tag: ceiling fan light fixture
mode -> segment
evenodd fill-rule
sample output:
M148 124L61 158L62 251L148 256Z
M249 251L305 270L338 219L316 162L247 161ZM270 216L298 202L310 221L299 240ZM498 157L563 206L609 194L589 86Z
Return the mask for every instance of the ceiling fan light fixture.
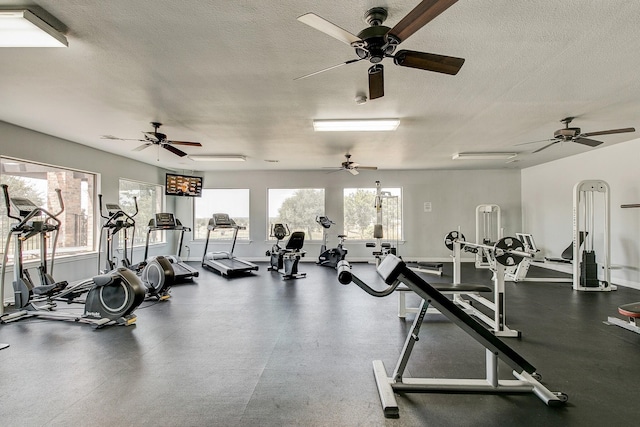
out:
M518 153L508 152L464 152L462 153L455 153L451 156L453 160L506 160L511 159L516 157Z
M206 162L204 161L227 162L242 162L246 161L246 156L238 155L189 155L188 158L194 161L201 161Z
M358 119L354 120L313 120L314 131L395 131L398 127L400 123L400 119Z
M0 10L0 47L68 47L68 42L65 36L28 10Z

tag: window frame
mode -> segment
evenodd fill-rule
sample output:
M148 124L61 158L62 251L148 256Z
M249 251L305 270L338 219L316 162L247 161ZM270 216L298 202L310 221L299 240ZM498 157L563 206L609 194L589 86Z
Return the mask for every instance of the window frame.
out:
M251 243L251 188L202 188L202 197L193 197L193 228L192 239L195 241L205 241L206 239L208 221L214 213L228 213L229 217L245 228L238 231L236 243L241 244ZM215 191L241 191L247 194L242 196L247 198L237 203L237 206L246 206L247 217L232 214L224 208L219 210L214 208L207 217L198 218L198 203L208 199L207 194ZM223 232L218 233L214 232L209 238L213 241L223 243L231 241L231 237ZM206 224L202 225L197 224L199 219L205 219ZM225 204L229 201L225 199Z
M98 226L100 222L96 204L100 174L95 172L2 155L0 161L4 167L15 164L19 169L23 164L36 166L36 173L60 173L71 174L72 179L78 179L80 190L65 191L70 187L62 188L62 197L65 209L60 215L62 223L55 250L55 261L59 262L65 259L94 254L97 249ZM8 226L16 221L6 216L4 196L2 194L2 214L0 219L2 236L0 238L1 245L0 254L4 258L4 249L8 232ZM24 264L40 263L39 238L34 237L28 241L32 248L28 256L23 256ZM45 208L53 213L57 212L59 204L54 192L49 190L50 181L48 176L46 182L47 188L43 196L47 198L44 202ZM15 245L10 245L7 266L13 266L13 252ZM49 262L53 251L53 239L48 239L47 255ZM14 174L0 169L0 176L7 176L21 178L20 174ZM81 194L79 199L66 196L69 194ZM78 206L78 211L72 210L74 200ZM54 183L54 188L61 187L60 183ZM10 195L16 195L9 186ZM85 244L77 243L78 240L87 242ZM68 244L70 239L76 242ZM46 170L37 171L38 167ZM67 233L68 227L73 229ZM87 183L85 189L83 182ZM72 227L67 226L72 223ZM32 200L36 202L41 200Z
M151 183L143 181L120 177L118 181L118 203L121 207L123 211L131 215L134 213L133 208L129 209L123 206L122 195L123 194L122 185L123 181L131 184L135 184L141 186L155 187L155 192L158 194L154 203L156 210L151 217L143 221L140 216L140 210L134 219L136 222L136 232L137 236L134 235L133 244L134 249L146 246L147 230L148 224L150 219L154 218L155 213L164 211L166 207L166 201L164 185ZM149 246L166 244L166 231L159 233L153 233L150 237ZM140 189L137 200L138 208L141 203L140 194ZM122 244L121 239L119 239L120 246ZM157 211L158 201L160 206ZM133 191L131 190L123 190L126 191ZM141 240L136 241L137 238Z
M294 193L301 190L322 191L322 212L315 214L318 215L325 215L326 209L326 188L321 188L301 187L299 188L267 188L267 194L266 201L267 205L266 226L267 227L266 238L267 242L274 242L277 240L273 237L271 237L271 228L273 224L271 214L271 191L285 191ZM318 242L323 240L323 229L315 220L315 215L311 221L313 221L312 228L317 234L316 239L312 233L307 233L308 229L302 230L305 231L305 241ZM295 225L288 224L291 232L300 230L294 230ZM287 200L290 196L283 200L283 202ZM281 202L279 209L282 205Z
M397 236L386 237L390 235L385 227L384 231L384 236L383 241L396 241L400 243L404 242L404 230L403 187L385 187L380 189L383 192L391 192L393 196L398 198L398 205L397 205L399 225L399 231ZM371 233L371 237L360 238L350 236L347 227L347 222L346 217L347 213L346 202L347 191L357 192L359 190L373 191L374 202L377 194L377 187L347 187L343 189L343 234L348 235L347 240L355 242L361 242L375 240L373 237L373 233ZM371 225L375 224L376 216L374 203L371 203L371 208L373 212L373 222ZM385 219L383 215L383 228ZM398 195L393 193L397 191Z

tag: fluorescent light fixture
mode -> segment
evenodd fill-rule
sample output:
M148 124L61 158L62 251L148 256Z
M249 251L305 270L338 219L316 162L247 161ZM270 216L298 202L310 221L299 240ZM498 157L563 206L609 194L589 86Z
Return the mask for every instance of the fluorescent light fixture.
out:
M65 36L50 26L28 10L0 10L0 47L68 47L68 42Z
M241 155L189 155L188 158L194 161L207 161L228 162L242 162L246 160L246 157Z
M400 121L399 119L358 119L356 120L313 120L314 131L395 131L399 125Z
M509 152L468 152L464 153L457 153L453 154L452 159L455 160L505 160L513 158L517 156L517 153Z

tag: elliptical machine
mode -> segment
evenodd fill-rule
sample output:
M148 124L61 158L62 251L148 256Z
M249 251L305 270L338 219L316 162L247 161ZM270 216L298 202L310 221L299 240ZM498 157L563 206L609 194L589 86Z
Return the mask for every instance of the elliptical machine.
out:
M130 325L136 322L137 317L133 312L144 299L145 289L138 277L129 270L122 268L83 281L71 287L66 281L56 282L52 274L57 240L61 222L58 217L65 209L60 189L55 189L61 209L55 214L37 206L28 199L19 197L10 197L7 184L3 184L2 188L8 217L19 221L11 226L6 242L0 280L0 302L4 301L5 275L11 238L15 236L14 257L14 305L20 311L4 314L4 304L0 303L0 323L7 323L34 316L58 320L69 320L92 324L96 329L109 324ZM40 285L35 284L23 263L23 244L30 238L40 236L40 264L39 268ZM84 311L82 315L71 313L54 311L57 305L56 301L77 302L76 298L83 294L87 294L84 304ZM50 264L47 257L47 241L52 232L54 236ZM12 214L12 205L17 214Z
M123 235L123 255L121 261L123 267L133 271L140 277L147 290L148 296L156 298L161 301L170 298L170 288L175 282L175 273L170 261L163 256L153 256L136 264L132 264L133 252L133 242L129 250L128 243L129 239L128 230L132 228L131 239L135 234L135 222L134 218L138 213L137 198L134 197L135 213L130 215L123 211L119 205L110 203L105 204L107 215L103 213L102 195L98 194L101 217L105 219L100 235L98 257L98 272L109 271L117 267L114 248L115 236L122 231ZM106 257L105 270L100 270L102 245L104 234L107 239L105 250Z
M323 243L321 247L318 261L315 263L318 265L334 268L336 268L338 263L346 257L348 251L342 246L347 235L338 235L339 242L336 248L328 249L327 250L328 234L327 230L335 223L325 216L317 216L315 221L323 227Z
M297 270L300 259L307 253L301 249L304 243L305 233L301 231L291 233L287 224L277 223L271 227L270 236L277 239L276 243L272 246L271 250L266 252L266 256L270 256L270 264L269 271L279 271L283 276L283 280L306 277L306 273L301 273ZM288 235L291 236L284 248L280 246L280 242Z

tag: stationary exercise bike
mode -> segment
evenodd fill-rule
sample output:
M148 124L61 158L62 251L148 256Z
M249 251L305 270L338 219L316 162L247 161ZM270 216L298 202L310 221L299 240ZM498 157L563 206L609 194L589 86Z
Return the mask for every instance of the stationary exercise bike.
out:
M317 216L315 221L323 227L323 243L321 247L318 261L316 264L318 265L335 268L339 262L344 259L348 251L342 246L347 235L338 235L339 242L336 248L328 249L327 250L328 234L327 230L335 223L325 216Z
M106 261L104 271L110 271L117 267L114 246L115 241L114 237L121 232L123 237L123 255L121 260L122 266L134 272L141 277L143 283L147 289L147 296L163 300L170 298L170 288L175 282L175 275L172 263L163 256L156 256L150 257L137 264L132 264L133 252L133 243L129 249L128 243L129 239L128 230L132 230L131 234L132 238L135 234L135 217L138 213L137 198L134 197L135 212L132 216L124 212L118 204L104 204L108 214L103 214L102 194L98 195L100 212L101 217L106 220L102 227L99 241L98 268L100 272L102 242L105 235L107 239L105 247Z
M56 189L60 210L55 214L37 206L26 198L9 196L8 186L3 183L2 188L8 217L19 221L11 225L5 247L0 282L0 301L4 301L4 282L11 238L15 236L14 257L14 305L19 311L2 315L1 322L6 323L34 316L59 320L69 320L91 324L96 327L113 324L128 325L135 323L137 317L132 313L144 299L145 289L138 277L129 270L122 268L83 281L75 285L70 285L65 281L56 281L53 277L53 268L57 239L61 224L59 216L65 209L60 189ZM40 253L40 265L38 269L41 284L35 284L23 263L23 244L32 237L39 237ZM76 299L85 293L84 312L80 315L74 313L54 311L57 306L56 301L64 301L68 303L81 302ZM47 254L47 241L53 234L53 242L50 263ZM0 314L3 314L4 306L0 303Z
M302 249L304 243L305 233L301 231L291 233L287 224L277 223L271 227L270 236L277 239L276 243L272 246L271 250L266 252L266 255L270 257L270 264L269 271L279 271L283 276L283 280L306 277L306 273L301 273L297 270L300 259L306 254ZM286 245L284 248L280 246L280 242L288 235L291 235Z

